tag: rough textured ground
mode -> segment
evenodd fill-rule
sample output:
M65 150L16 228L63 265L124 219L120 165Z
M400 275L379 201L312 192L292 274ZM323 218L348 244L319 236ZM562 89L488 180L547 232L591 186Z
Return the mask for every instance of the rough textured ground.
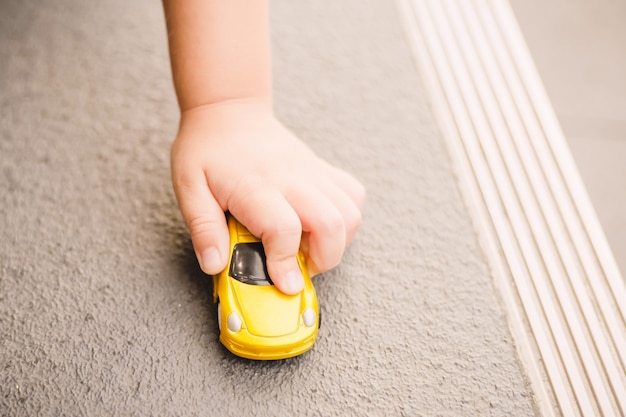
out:
M362 179L369 191L362 230L339 268L315 280L324 314L324 324L314 349L301 357L279 362L252 362L235 358L218 344L209 281L199 270L169 184L168 147L177 126L177 109L171 86L162 13L158 2L111 0L106 2L5 0L0 3L0 343L0 416L68 415L367 416L511 416L533 415L535 411L487 268L457 189L440 135L430 115L420 79L411 61L394 4L386 1L273 1L273 19L277 110L283 120L319 153Z

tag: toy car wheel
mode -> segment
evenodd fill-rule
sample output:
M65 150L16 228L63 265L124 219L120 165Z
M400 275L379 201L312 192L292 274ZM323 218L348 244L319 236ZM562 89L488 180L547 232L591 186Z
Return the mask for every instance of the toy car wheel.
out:
M221 322L222 324L221 317L221 304L218 298L217 305L217 314L218 332L218 337L221 333Z
M318 317L318 329L322 328L321 327L322 321L322 312L321 308L319 308Z

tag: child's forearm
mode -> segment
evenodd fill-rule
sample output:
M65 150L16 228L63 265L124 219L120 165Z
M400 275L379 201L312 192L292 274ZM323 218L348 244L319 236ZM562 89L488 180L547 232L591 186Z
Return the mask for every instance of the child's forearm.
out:
M197 107L235 99L250 99L259 100L271 105L271 65L268 23L268 6L266 0L163 0L167 26L173 78L181 112Z
M300 248L305 250L308 268L313 274L329 270L338 264L345 248L358 228L361 217L360 209L365 195L363 186L353 177L322 160L275 118L271 109L271 68L267 0L164 0L173 76L182 116L178 132L171 149L172 181L182 214L189 229L195 252L202 268L208 274L217 274L226 267L229 257L229 235L224 214L227 210L263 242L269 274L277 287L288 295L302 291L304 283L296 257Z

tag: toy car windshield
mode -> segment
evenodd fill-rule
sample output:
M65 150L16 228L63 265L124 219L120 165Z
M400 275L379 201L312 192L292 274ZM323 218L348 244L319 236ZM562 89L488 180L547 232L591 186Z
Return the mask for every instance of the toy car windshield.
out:
M241 243L234 246L230 270L230 276L243 283L262 286L273 285L267 272L266 263L266 256L261 242L255 242L251 243Z

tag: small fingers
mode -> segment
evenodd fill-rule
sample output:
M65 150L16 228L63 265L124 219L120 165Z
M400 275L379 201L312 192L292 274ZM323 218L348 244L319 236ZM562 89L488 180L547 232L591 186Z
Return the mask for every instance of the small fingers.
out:
M301 247L307 257L307 267L311 275L325 272L337 266L340 262L346 246L350 243L361 223L361 209L365 196L364 188L355 178L341 170L332 168L330 178L319 180L313 188L297 188L279 189L270 187L258 180L248 179L240 182L237 189L228 201L228 210L257 237L261 238L265 249L268 273L278 289L287 294L296 294L302 290L304 283L296 256Z
M229 235L224 213L209 189L204 175L201 170L195 173L180 172L173 168L172 180L177 199L184 219L189 229L195 252L201 267L204 272L212 275L221 272L227 264L229 253Z
M337 186L333 183L329 183L325 185L324 191L327 196L340 213L342 217L345 230L345 247L349 246L353 238L361 224L362 220L361 207L363 202L364 194L359 190L354 190L355 197L359 193L357 201L343 189Z
M232 200L229 206L230 212L256 236L262 240L266 256L267 267L270 277L278 289L287 294L298 294L304 287L304 282L296 256L299 250L302 234L301 224L297 214L280 193L256 187L249 187L252 189L237 193L246 199ZM245 208L255 207L254 211Z
M325 272L337 266L341 260L346 244L346 226L342 213L324 193L309 190L306 194L301 191L292 193L287 197L300 218L303 230L306 234L305 251L308 258L308 269L313 274Z
M334 182L344 193L350 197L359 210L364 204L366 193L365 187L353 176L347 172L332 166L329 166L330 172L330 177Z

